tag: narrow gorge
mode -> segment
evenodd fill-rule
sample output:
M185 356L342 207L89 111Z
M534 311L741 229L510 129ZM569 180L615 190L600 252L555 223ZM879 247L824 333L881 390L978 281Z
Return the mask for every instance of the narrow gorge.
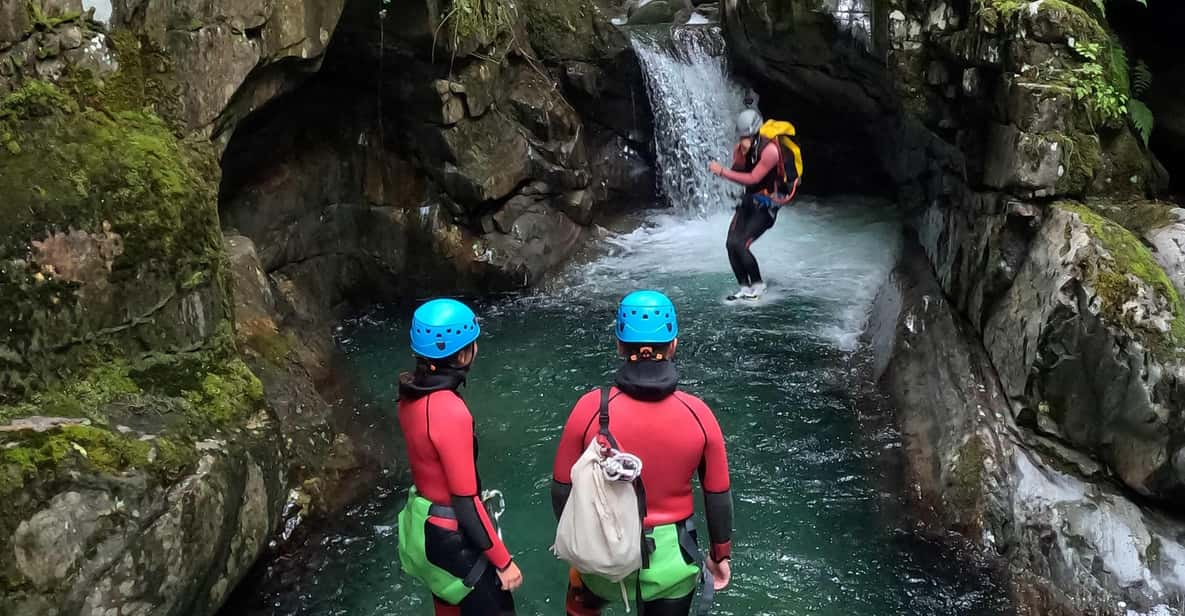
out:
M0 0L0 483L0 615L422 613L426 594L399 571L393 526L407 480L391 410L409 309L431 295L464 295L478 303L488 338L467 394L483 435L482 470L511 497L506 529L528 575L519 611L550 614L562 597L563 569L550 555L544 483L557 430L576 395L601 381L614 360L601 319L629 286L658 286L673 295L686 322L681 354L685 384L719 410L733 456L738 510L735 584L717 603L717 614L1180 614L1185 597L1185 359L1185 107L1184 11L1168 0L725 0L721 3L599 0L176 0ZM724 234L735 193L706 172L708 160L727 157L733 116L748 103L798 126L806 193L754 249L772 281L770 296L754 307L728 307Z

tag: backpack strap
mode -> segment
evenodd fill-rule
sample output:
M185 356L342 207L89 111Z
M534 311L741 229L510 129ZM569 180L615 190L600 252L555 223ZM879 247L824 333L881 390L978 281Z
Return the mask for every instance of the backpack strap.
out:
M611 447L615 449L620 449L616 440L609 431L609 422L610 418L609 411L609 388L600 388L599 421L599 434L604 437Z
M620 449L619 444L609 431L609 422L610 418L609 407L610 394L609 388L601 387L600 392L600 402L598 414L599 428L598 433L615 449ZM639 518L644 521L647 515L646 493L642 477L638 476L632 483L638 503ZM641 543L643 568L649 567L650 556L654 549L649 545L645 527L643 529Z

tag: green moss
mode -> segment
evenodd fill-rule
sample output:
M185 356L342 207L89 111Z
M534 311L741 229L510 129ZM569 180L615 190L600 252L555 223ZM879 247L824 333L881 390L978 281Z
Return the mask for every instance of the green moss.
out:
M1059 194L1079 196L1084 194L1093 180L1102 161L1102 152L1098 137L1092 133L1073 133L1069 135L1055 134L1052 138L1064 152L1061 158L1064 172L1057 182L1056 189Z
M65 360L54 356L52 348L70 346L90 332L99 305L80 306L76 283L49 277L48 281L34 268L21 264L30 251L28 242L58 231L76 229L93 232L108 228L122 239L122 253L113 263L110 279L113 284L143 285L143 280L174 281L179 293L210 282L221 286L226 282L217 213L213 154L209 147L182 143L164 121L149 111L118 111L79 105L65 90L33 80L0 102L0 136L9 146L0 151L0 330L10 332L7 340L0 342L0 401L14 390L22 391L58 374Z
M1165 272L1155 260L1150 250L1131 232L1118 224L1103 217L1083 204L1068 202L1059 202L1056 207L1075 213L1088 228L1092 236L1098 240L1112 257L1113 263L1099 263L1098 271L1094 273L1096 287L1102 302L1102 313L1114 323L1126 323L1130 317L1122 313L1122 306L1135 293L1134 283L1127 278L1128 273L1144 282L1166 299L1174 317L1170 332L1162 339L1151 339L1149 347L1155 353L1171 352L1185 342L1185 305Z
M946 500L951 509L950 514L964 514L976 511L982 492L982 476L986 454L986 450L978 436L972 436L960 450L959 456L951 473L949 483L949 490Z
M97 412L100 408L120 398L140 393L141 389L129 376L129 367L125 361L117 359L92 370L83 378L33 393L27 400L12 405L0 405L0 423L22 416L38 415L62 417L85 417L101 422L104 418Z
M222 370L206 373L194 389L183 391L184 398L190 403L194 419L200 423L216 427L223 427L262 407L263 401L263 387L260 381L241 360L236 358L224 366Z
M51 30L59 25L77 20L83 15L79 11L70 11L54 17L47 16L41 9L40 5L32 0L27 0L26 5L29 18L35 29L42 30Z
M270 330L251 334L244 341L244 346L272 364L278 366L286 365L287 358L293 347L294 341L291 334L275 332Z
M0 466L6 469L2 475L4 484L0 489L0 496L5 496L34 478L52 476L67 465L87 470L109 473L118 473L133 468L147 468L149 464L149 455L153 448L151 443L115 433L103 428L79 425L73 425L42 433L35 433L0 451Z

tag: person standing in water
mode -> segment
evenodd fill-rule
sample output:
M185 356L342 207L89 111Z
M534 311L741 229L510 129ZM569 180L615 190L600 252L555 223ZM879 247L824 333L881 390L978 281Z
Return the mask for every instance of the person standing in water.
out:
M702 400L677 389L678 374L673 360L677 345L678 328L675 307L665 295L656 291L635 291L621 300L616 319L617 352L626 359L616 375L616 385L607 392L608 430L622 450L640 458L645 514L642 524L645 533L643 567L623 581L625 588L635 588L643 604L642 612L648 616L686 616L690 613L703 561L709 575L705 575L705 593L723 589L729 584L733 512L728 464L723 434L712 412ZM598 389L581 396L568 418L558 446L553 469L552 498L554 513L559 520L572 489L571 469L599 432L602 392ZM565 612L570 616L597 616L610 598L621 596L621 586L606 579L571 571ZM692 477L700 474L711 546L706 560L701 556L692 520L694 509Z
M416 364L414 372L400 376L398 418L406 443L414 485L399 518L399 551L403 569L423 582L432 591L436 616L502 616L516 613L510 592L522 585L522 575L495 528L481 498L481 484L476 468L477 442L472 414L458 393L477 354L477 341L480 331L474 312L462 303L451 299L436 299L423 304L413 315L410 337Z
M794 198L800 178L787 176L795 167L785 164L783 152L776 140L762 138L760 132L765 120L756 109L746 109L736 116L736 130L739 141L734 150L732 167L728 170L715 160L709 164L710 172L745 187L744 196L733 217L728 232L726 244L730 264L740 288L730 299L757 299L765 292L766 285L762 278L758 264L750 249L752 244L775 223L778 208Z

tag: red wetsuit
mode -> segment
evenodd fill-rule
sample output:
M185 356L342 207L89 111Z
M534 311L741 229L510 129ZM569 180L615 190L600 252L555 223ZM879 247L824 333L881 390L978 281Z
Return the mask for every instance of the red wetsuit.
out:
M480 499L479 483L475 462L477 444L474 429L474 420L462 399L453 390L441 389L413 399L405 397L399 402L398 417L407 446L414 484L418 493L435 504L454 508L456 521L430 518L434 523L442 526L457 525L474 546L481 550L495 567L502 570L511 563L510 553L496 532Z
M646 528L675 523L691 517L695 511L691 482L695 472L700 474L711 541L711 558L717 562L730 557L732 513L728 465L722 432L712 412L702 400L678 390L657 401L645 401L633 398L614 387L610 391L610 431L622 450L639 457L643 464L642 478L646 496ZM559 444L554 466L554 483L560 494L556 510L561 510L571 483L571 468L599 431L600 391L596 390L583 396L572 410Z

